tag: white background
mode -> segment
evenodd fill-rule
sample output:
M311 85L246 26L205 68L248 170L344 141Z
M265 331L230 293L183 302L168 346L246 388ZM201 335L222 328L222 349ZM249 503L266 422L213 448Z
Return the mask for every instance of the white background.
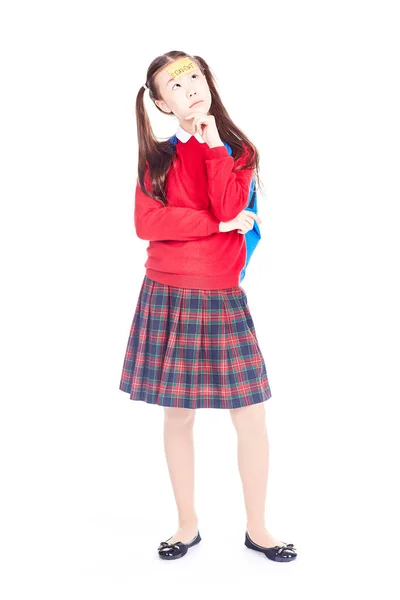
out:
M252 597L351 598L362 595L395 597L398 530L395 487L398 482L399 331L399 23L397 2L312 1L164 3L80 2L4 2L1 11L1 247L2 253L1 368L1 496L2 596L8 600L36 595L44 599L131 599L180 594L189 597ZM159 561L156 546L176 532L177 515L163 450L163 409L132 400L118 388L128 335L144 273L147 243L134 235L133 195L137 174L135 99L152 59L172 49L200 55L209 63L230 116L260 150L261 178L267 194L258 198L262 237L243 282L268 371L272 397L266 404L270 451L266 522L273 535L296 545L299 555L292 564L275 563L244 547L245 513L236 455L236 435L227 410L196 411L196 505L203 542L180 561ZM156 136L173 135L177 122L150 111Z

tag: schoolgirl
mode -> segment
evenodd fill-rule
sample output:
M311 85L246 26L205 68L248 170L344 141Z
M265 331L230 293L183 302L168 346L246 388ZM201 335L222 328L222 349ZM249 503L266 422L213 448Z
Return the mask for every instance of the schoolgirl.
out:
M297 557L295 546L275 538L265 527L265 501L268 470L269 442L266 429L264 402L272 397L266 369L245 293L239 281L246 259L245 234L261 221L257 214L246 209L253 177L258 173L258 151L230 118L219 96L211 70L203 58L172 50L154 59L147 70L146 84L139 91L136 102L138 142L138 177L135 193L134 225L138 238L148 240L146 270L129 335L119 388L133 399L164 407L164 429L165 451L178 511L179 527L176 533L158 546L158 557L169 560L180 558L201 541L194 501L194 469L193 428L196 408L229 409L238 437L238 458L247 516L245 543L247 547L263 553L272 561L289 562ZM154 136L144 103L146 89L157 109L178 119L179 124L175 136L165 141L158 141Z

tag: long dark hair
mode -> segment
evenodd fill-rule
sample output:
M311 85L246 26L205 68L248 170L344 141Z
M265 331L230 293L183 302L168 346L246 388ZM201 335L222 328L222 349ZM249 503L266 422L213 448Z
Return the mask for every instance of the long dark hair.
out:
M150 100L163 100L155 84L155 75L166 65L173 62L182 57L189 57L197 64L202 73L206 78L211 94L212 99L209 113L214 116L217 128L222 140L231 146L233 159L237 160L244 152L242 144L244 143L249 149L249 158L246 164L233 170L253 168L255 173L255 178L258 188L260 183L259 174L259 154L256 148L245 135L233 122L224 106L218 93L213 75L206 61L200 56L192 56L181 51L170 51L154 59L148 67L145 84L149 89ZM163 205L167 204L165 189L166 176L175 154L175 144L168 140L159 142L154 135L144 102L145 89L142 85L137 95L136 102L136 111L138 146L138 178L141 189L150 197L160 201ZM145 182L146 169L148 165L148 177ZM151 193L145 184L151 184ZM154 103L157 109L164 114L162 110Z

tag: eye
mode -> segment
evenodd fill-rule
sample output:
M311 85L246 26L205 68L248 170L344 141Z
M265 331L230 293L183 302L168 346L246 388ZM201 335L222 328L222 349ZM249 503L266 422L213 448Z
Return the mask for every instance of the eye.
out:
M191 76L191 77L195 77L198 78L199 76L198 74L194 74L194 72ZM179 83L175 83L172 87L173 90L175 86L176 85L180 85Z

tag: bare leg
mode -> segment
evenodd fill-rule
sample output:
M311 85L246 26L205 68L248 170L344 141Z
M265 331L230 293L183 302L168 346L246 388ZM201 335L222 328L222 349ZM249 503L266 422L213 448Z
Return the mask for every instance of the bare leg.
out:
M236 429L238 437L238 463L242 484L247 517L247 530L251 538L255 543L267 547L278 545L284 545L282 541L271 535L265 527L265 510L269 460L269 443L266 426L264 402L230 410L232 421Z
M198 528L198 520L194 504L194 451L193 428L196 410L176 407L164 407L164 447L169 473L178 511L179 528L174 536L165 541L173 543L177 541L190 542L196 535Z

